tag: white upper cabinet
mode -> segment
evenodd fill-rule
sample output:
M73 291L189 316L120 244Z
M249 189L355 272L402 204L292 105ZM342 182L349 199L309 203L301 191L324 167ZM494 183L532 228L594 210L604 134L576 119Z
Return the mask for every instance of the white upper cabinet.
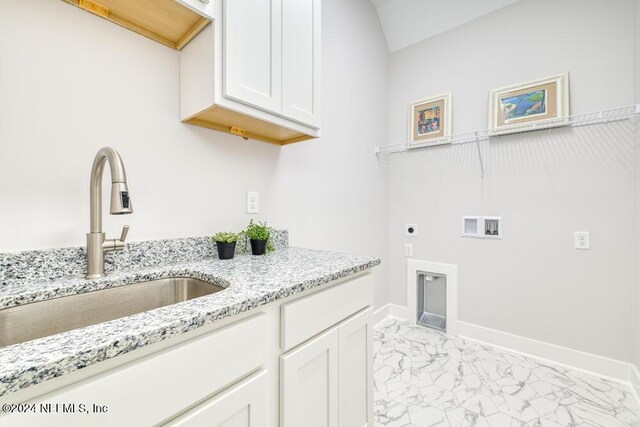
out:
M224 96L269 111L278 113L281 109L282 89L281 70L282 66L281 21L281 0L223 0L223 24L224 50L223 58L224 76Z
M215 21L196 36L180 53L180 74L181 120L187 123L281 145L292 143L319 136L320 120L320 0L211 0L215 6Z
M280 145L290 144L320 136L321 24L321 0L101 0L97 3L92 1L63 0L102 18L130 29L180 52L180 120L186 123Z
M319 126L320 119L321 33L321 13L320 0L282 0L282 55L283 115L294 120L314 126Z
M212 1L208 0L174 0L178 3L188 8L198 14L208 19L214 20L214 5Z

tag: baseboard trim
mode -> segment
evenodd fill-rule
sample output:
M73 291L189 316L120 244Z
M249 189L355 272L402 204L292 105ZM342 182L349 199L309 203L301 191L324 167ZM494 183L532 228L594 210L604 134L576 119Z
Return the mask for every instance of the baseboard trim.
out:
M458 320L458 335L466 339L478 342L537 359L546 362L595 375L631 386L638 399L640 395L640 370L633 364L548 343ZM389 317L408 321L408 311L407 307L389 303L377 310L374 314L375 325Z
M373 316L373 324L377 326L380 323L389 317L390 317L390 304L387 304L383 306L374 311Z
M510 351L533 357L543 361L600 376L618 382L630 383L631 377L631 364L617 360L545 342L540 341L501 331L465 322L458 322L460 336L466 339L487 344Z
M399 319L406 320L410 317L409 316L408 311L406 307L394 304L389 304L390 308L390 312L391 316Z
M406 321L408 317L407 308L396 304L389 303L376 310L373 315L373 322L375 326L389 318L394 318Z
M630 375L629 381L631 384L631 388L635 395L636 400L640 405L640 371L636 365L630 364Z

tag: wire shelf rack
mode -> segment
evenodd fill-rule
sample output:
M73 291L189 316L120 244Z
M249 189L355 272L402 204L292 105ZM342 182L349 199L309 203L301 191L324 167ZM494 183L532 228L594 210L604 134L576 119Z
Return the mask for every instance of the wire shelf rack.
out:
M398 153L410 150L446 145L456 145L472 143L477 143L482 169L482 156L479 144L482 141L497 139L508 136L504 133L510 134L544 130L550 130L560 127L575 127L609 123L624 120L628 120L640 115L640 104L570 116L514 125L501 129L499 134L494 131L487 129L457 134L441 138L424 141L375 146L375 154L388 153Z

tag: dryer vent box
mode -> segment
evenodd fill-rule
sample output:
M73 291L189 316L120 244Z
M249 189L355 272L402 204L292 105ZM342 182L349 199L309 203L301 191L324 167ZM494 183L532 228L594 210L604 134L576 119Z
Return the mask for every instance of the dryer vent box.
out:
M444 275L425 272L420 272L417 278L417 323L421 325L436 329L441 330L446 332L446 319L447 315L446 310L446 276Z

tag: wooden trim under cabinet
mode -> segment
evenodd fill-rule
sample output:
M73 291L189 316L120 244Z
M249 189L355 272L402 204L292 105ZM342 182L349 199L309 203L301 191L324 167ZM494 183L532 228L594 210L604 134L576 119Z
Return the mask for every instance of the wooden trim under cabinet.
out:
M245 139L253 139L277 145L286 145L314 138L314 137L271 123L236 112L220 106L214 106L199 113L183 121L185 123L228 133L243 137ZM244 131L243 135L232 131L232 127Z
M176 50L180 50L204 28L210 21L173 0L62 0L65 2L71 4L102 18L114 23Z

